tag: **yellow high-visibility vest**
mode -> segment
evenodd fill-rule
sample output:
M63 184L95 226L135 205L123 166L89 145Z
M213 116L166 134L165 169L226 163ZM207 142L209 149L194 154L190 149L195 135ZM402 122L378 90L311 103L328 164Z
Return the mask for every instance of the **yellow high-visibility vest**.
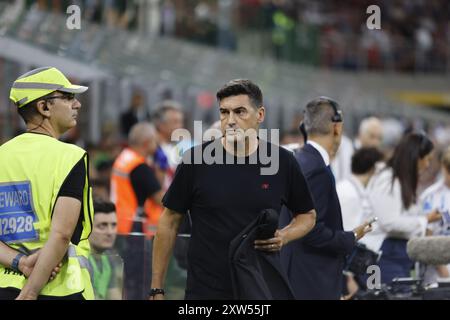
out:
M0 240L16 250L27 253L35 251L43 247L48 240L54 208L61 187L73 168L83 158L86 168L85 186L83 191L82 228L80 242L76 245L71 243L61 269L57 276L43 287L39 295L54 296L65 296L82 292L85 299L94 299L88 268L88 257L90 253L90 247L88 239L92 229L93 214L92 193L88 179L88 160L87 153L77 146L61 142L54 138L42 134L24 133L7 142L0 147ZM25 276L10 269L0 264L0 288L12 287L22 289L26 282Z

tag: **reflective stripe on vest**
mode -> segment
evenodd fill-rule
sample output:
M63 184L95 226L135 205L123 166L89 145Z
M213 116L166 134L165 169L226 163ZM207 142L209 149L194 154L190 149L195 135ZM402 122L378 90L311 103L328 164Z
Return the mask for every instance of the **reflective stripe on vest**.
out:
M80 265L81 268L85 268L89 270L90 268L90 266L88 258L85 257L76 253L76 250L74 245L69 245L68 252L67 251L68 257L72 257L78 259L78 261Z

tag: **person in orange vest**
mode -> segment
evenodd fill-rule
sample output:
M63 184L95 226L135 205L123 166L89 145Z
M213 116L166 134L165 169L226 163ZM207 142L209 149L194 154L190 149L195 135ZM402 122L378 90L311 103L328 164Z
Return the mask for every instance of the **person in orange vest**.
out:
M111 179L111 200L116 204L118 221L118 234L123 235L127 235L131 232L142 232L149 237L153 236L162 209L161 204L163 193L160 183L157 178L154 165L151 160L157 149L157 142L156 133L153 125L147 122L142 122L133 126L130 132L128 140L129 146L122 151L114 162ZM137 229L133 230L133 224L136 222L143 222L143 230Z
M156 175L156 168L154 159L157 148L157 135L153 125L148 122L141 122L136 124L131 128L128 138L129 146L122 151L114 162L111 178L111 199L116 205L118 235L117 240L117 248L124 261L124 299L130 299L137 300L146 298L146 294L149 284L151 272L151 239L155 231L158 220L162 211L161 202L163 191Z

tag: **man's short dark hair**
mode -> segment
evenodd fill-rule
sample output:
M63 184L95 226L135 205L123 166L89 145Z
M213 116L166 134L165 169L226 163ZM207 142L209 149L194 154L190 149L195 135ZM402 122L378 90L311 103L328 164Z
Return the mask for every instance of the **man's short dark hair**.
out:
M98 213L108 214L111 213L115 212L116 210L115 204L109 201L100 199L94 199L93 203L94 207L94 215Z
M383 159L383 153L376 148L372 147L368 147L366 148L362 148L356 151L353 155L351 161L351 169L353 174L363 174L367 173L375 167L375 164Z
M216 94L216 96L219 102L225 98L232 96L235 96L243 94L248 96L252 104L256 108L260 108L263 104L263 98L262 93L259 87L251 81L246 79L236 79L229 82L222 87Z
M52 95L56 92L54 91L42 97L40 97L32 101L18 109L19 114L25 122L26 123L27 123L32 120L35 116L39 115L39 112L37 108L37 103L42 100L49 97L54 96ZM51 100L48 101L51 103Z
M166 100L159 104L156 109L153 113L151 119L153 123L154 121L155 125L157 125L162 122L166 121L165 116L168 111L184 112L182 110L182 109L181 105L176 101L172 100Z
M326 135L331 132L331 125L333 122L333 117L336 115L332 104L328 98L320 97L312 100L306 105L304 117L304 121L305 129L308 134Z

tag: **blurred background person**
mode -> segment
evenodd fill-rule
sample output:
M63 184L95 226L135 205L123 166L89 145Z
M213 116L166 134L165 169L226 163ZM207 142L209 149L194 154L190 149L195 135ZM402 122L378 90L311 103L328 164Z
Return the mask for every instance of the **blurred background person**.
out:
M144 95L141 91L137 90L133 93L129 108L124 112L120 116L120 126L123 137L127 137L131 129L136 123L149 120L149 114L146 108Z
M354 152L360 148L369 147L381 148L383 140L383 128L380 120L376 117L371 117L363 118L360 123L357 136L353 141L347 136L343 135L340 147L335 156L332 160L331 165L334 174L337 182L351 177L351 159Z
M339 182L336 187L342 212L342 217L344 230L352 230L362 223L373 218L373 210L370 201L367 186L376 169L376 164L383 159L383 153L374 147L369 148L361 148L353 153L351 166L352 174L350 177ZM365 289L364 276L357 274L353 274L348 269L345 273L346 279L346 285L345 298L350 300L360 287ZM359 242L364 244L366 237L364 237ZM346 258L351 258L352 254ZM347 265L351 262L348 260Z
M372 176L374 175L377 163L383 160L383 153L377 149L372 147L373 148L362 148L353 153L351 166L352 170L352 175L348 178L338 183L336 187L340 202L342 212L343 224L345 230L349 230L354 228L360 224L363 220L372 218L373 214L369 197L369 192L367 187ZM364 242L364 237L360 242Z
M161 169L166 170L166 178L163 185L164 190L166 191L171 182L180 158L177 151L176 144L177 141L172 141L172 133L176 130L184 127L184 116L181 105L177 102L172 100L166 100L161 103L153 114L152 119L153 122L157 131L159 142L159 147L157 152L160 158L166 157L167 166ZM164 163L166 161L160 161Z
M412 237L425 235L427 224L441 219L441 215L435 211L421 217L416 194L419 176L428 166L433 148L433 143L425 134L415 132L405 135L394 151L393 156L389 159L385 168L372 177L369 186L369 192L374 216L378 217L378 221L374 226L374 231L366 237L365 242L370 249L383 252L379 261L382 283L390 284L395 277L409 277L413 263L409 258L406 251L407 240Z
M115 205L111 202L103 200L94 199L94 213L93 230L89 237L89 241L92 251L89 257L91 281L92 281L96 300L122 300L123 273L123 264L121 259L114 250L114 246L117 234L117 219L115 209Z
M383 127L381 122L379 118L375 117L370 117L362 119L359 126L358 134L354 142L355 149L359 149L365 147L381 148L383 140Z
M431 223L427 226L430 230L429 234L438 235L443 235L450 236L450 147L446 147L448 148L443 152L441 162L442 178L426 189L420 197L420 203L424 214L438 212L442 214L442 220ZM429 284L434 283L443 278L450 278L449 267L448 265L442 265L438 266L424 266L423 275L425 284Z
M161 202L163 191L155 173L153 158L157 149L157 136L154 126L146 121L133 125L128 138L129 146L122 151L114 162L111 180L111 199L116 205L118 228L118 250L124 261L124 298L129 299L145 299L150 282L151 268L151 239L155 232L158 221L162 211Z

